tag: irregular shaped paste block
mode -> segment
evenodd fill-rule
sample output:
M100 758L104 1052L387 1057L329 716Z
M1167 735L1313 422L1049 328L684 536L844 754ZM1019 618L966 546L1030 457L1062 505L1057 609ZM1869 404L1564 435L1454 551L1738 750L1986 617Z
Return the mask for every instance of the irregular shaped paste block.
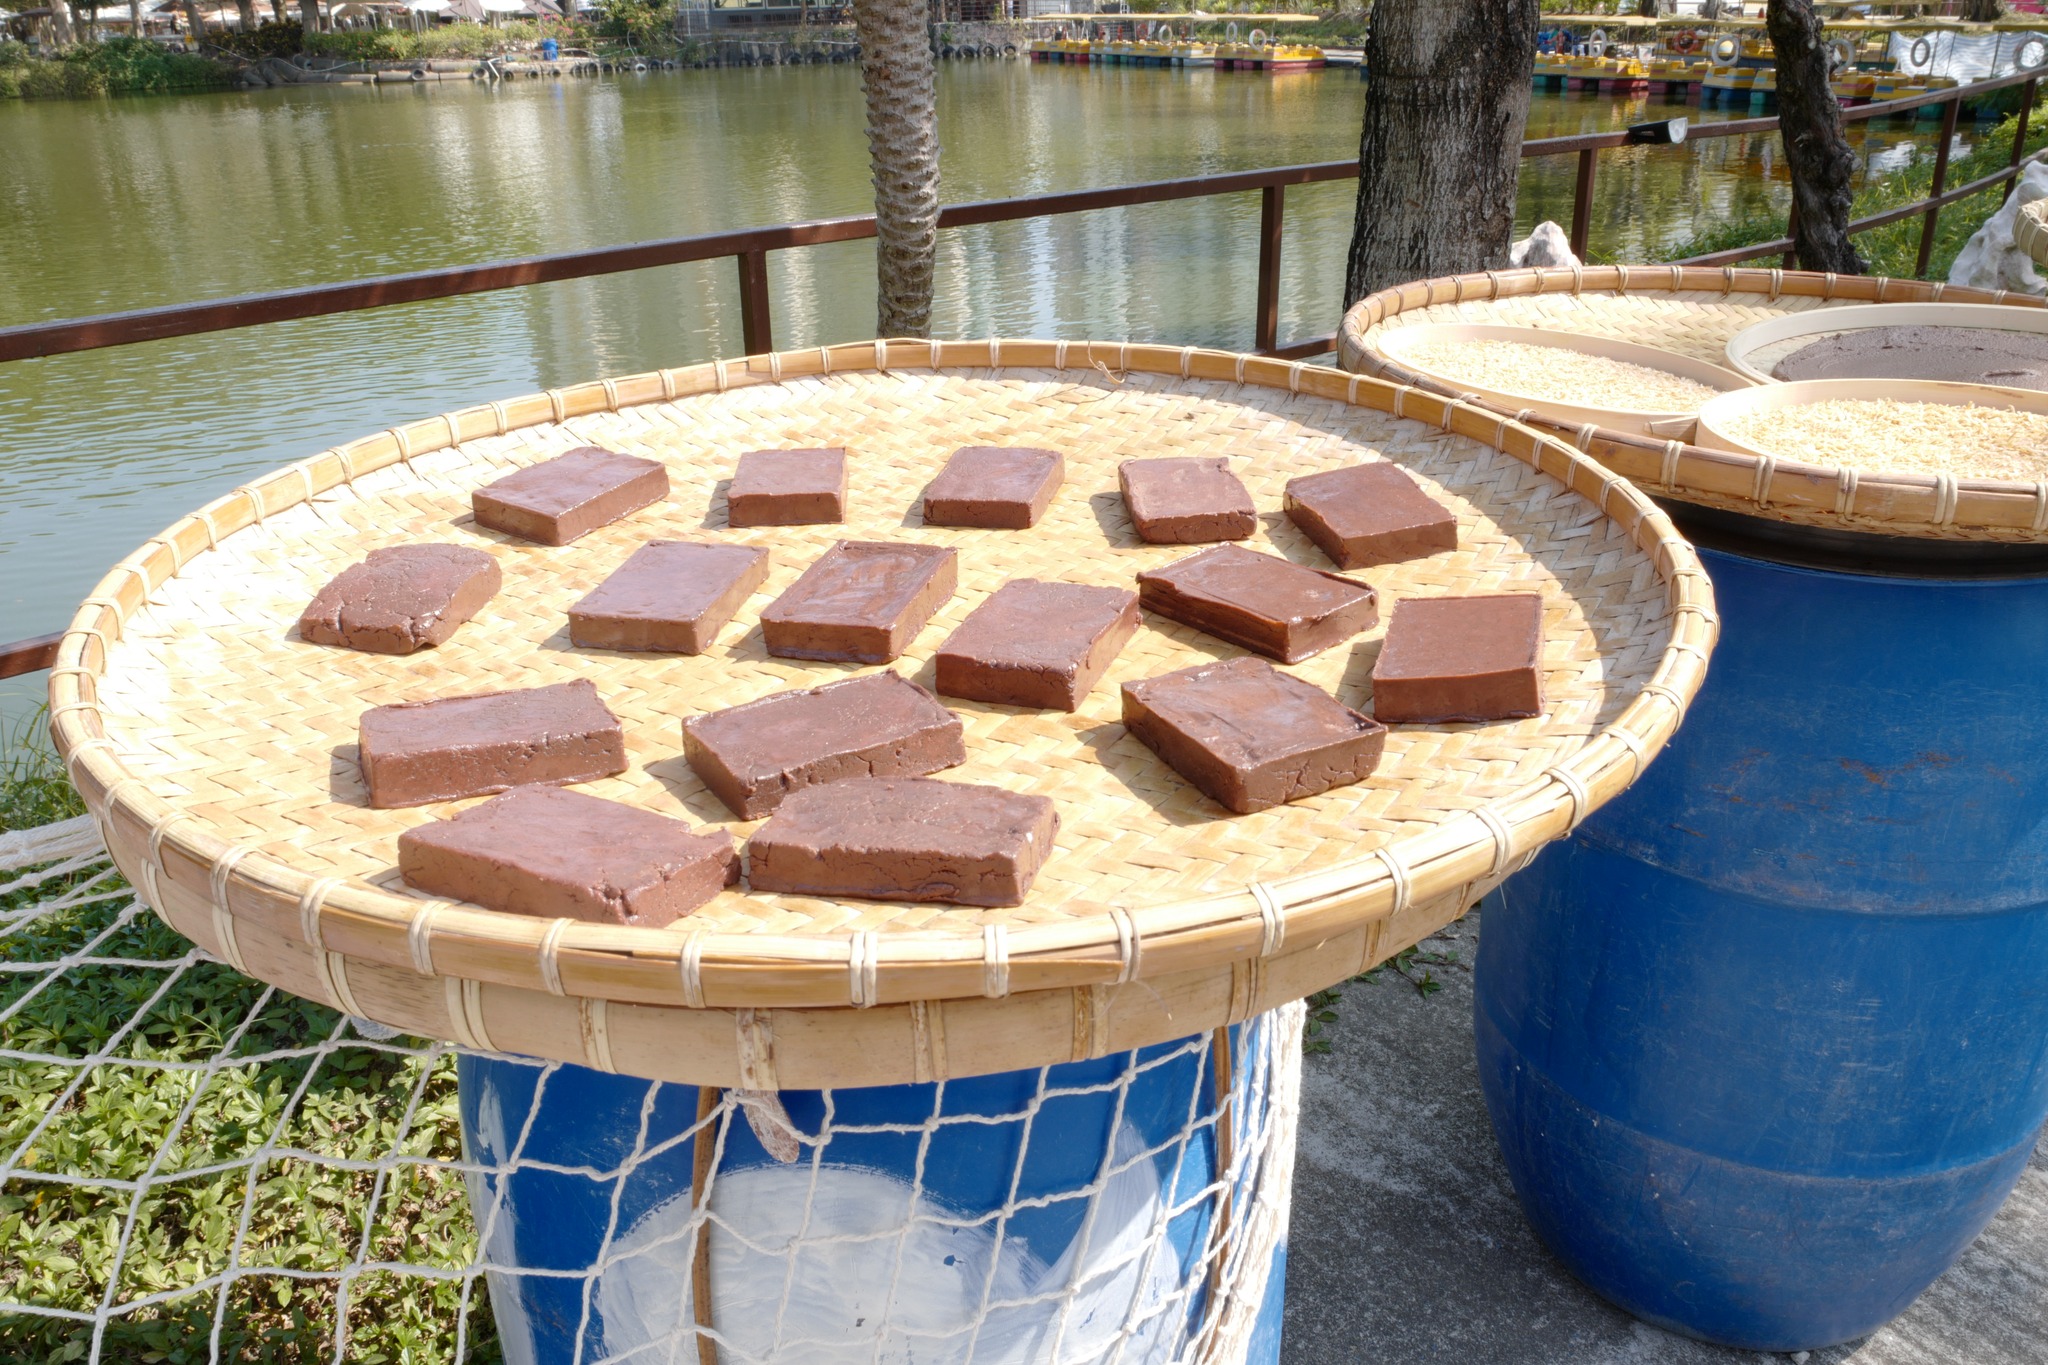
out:
M1396 604L1372 674L1374 714L1384 722L1484 721L1537 716L1542 712L1540 653L1542 644L1542 599L1534 593L1404 599Z
M753 836L748 845L750 887L756 891L992 906L1020 905L1051 848L1059 825L1051 800L992 787L914 778L879 778L836 783L798 792Z
M728 524L734 528L843 522L847 492L846 451L842 448L757 450L741 455L727 493Z
M1274 556L1234 546L1220 546L1138 575L1140 603L1146 609L1285 662L1298 662L1353 637L1377 622L1376 593L1368 586Z
M656 651L694 655L703 652L767 576L771 560L767 550L741 545L656 540L640 547L608 578L569 610L570 638L578 647L633 651Z
M943 695L1016 706L1076 710L1139 626L1138 596L1124 589L1020 579L1008 582L973 611L945 642L936 656L936 690Z
M730 834L721 830L700 833L681 821L616 802L544 786L521 786L451 817L408 830L398 838L400 872L408 886L513 914L659 928L703 904L740 878L739 856Z
M1175 457L1125 461L1119 468L1120 487L1136 533L1147 543L1205 543L1245 539L1256 529L1256 513L1249 493L1220 457Z
M480 549L448 544L415 544L377 549L325 585L301 615L298 628L301 638L312 643L341 646L365 652L401 655L443 643L491 599L503 582L495 557Z
M1064 478L1064 459L1060 452L1038 448L975 446L956 449L938 476L925 488L922 518L927 525L1005 529L1028 529L1045 513Z
M1381 758L1387 731L1381 724L1346 707L1321 690L1258 659L1243 657L1200 665L1123 686L1123 721L1129 730L1190 782L1235 814L1249 813L1357 782L1370 775Z
M956 586L957 553L950 548L900 542L839 541L761 614L763 632L769 654L790 658L881 663L895 660L933 614L950 598Z
M1392 463L1358 464L1290 480L1284 489L1286 515L1340 568L1349 570L1417 558L1458 548L1458 529L1455 515L1428 496L1410 475Z
M965 761L963 724L927 691L890 671L775 695L691 718L684 723L685 759L710 790L742 819L757 819L772 811L793 792L803 787L858 777L926 774Z
M372 808L396 808L495 793L524 784L577 782L623 772L627 766L621 725L587 680L543 687L382 706L364 712L359 721L359 763Z
M473 493L473 509L478 525L546 545L561 546L667 496L670 487L666 467L654 461L589 446L583 447L498 479Z

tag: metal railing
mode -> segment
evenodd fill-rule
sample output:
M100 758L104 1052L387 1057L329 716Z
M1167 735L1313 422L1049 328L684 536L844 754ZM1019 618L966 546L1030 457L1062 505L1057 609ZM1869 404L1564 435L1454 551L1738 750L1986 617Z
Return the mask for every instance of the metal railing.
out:
M0 329L0 363L678 264L732 258L739 282L743 350L751 354L774 349L766 254L876 236L874 215L856 215L423 271ZM1287 186L1356 179L1360 164L1352 159L945 206L938 217L940 230L1257 191L1261 194L1253 347L1259 354L1286 359L1309 358L1335 349L1334 333L1283 344L1278 339L1280 272ZM1855 234L1921 214L1923 221L1917 272L1927 269L1940 208L2014 178L2027 160L2023 146L2041 72L2025 73L1843 110L1850 122L1944 106L1930 197L1852 222ZM1954 189L1945 188L1950 149L1961 103L2013 86L2024 86L2012 158L2004 169ZM1577 160L1570 242L1583 258L1589 237L1598 152L1639 144L1627 130L1527 140L1521 148L1524 159L1573 155ZM50 667L59 635L0 645L0 680ZM1702 124L1689 129L1688 142L1773 132L1780 126L1775 116ZM1718 266L1782 252L1792 265L1790 237L1686 259L1685 264Z

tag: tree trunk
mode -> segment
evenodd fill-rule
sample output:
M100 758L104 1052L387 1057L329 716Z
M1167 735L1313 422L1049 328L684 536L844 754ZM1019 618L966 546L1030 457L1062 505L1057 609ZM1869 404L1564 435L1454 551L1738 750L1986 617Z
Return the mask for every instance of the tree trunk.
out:
M255 0L236 0L240 31L244 33L253 32L257 25Z
M184 0L182 8L186 19L187 29L186 45L196 51L203 42L205 30L196 0Z
M52 33L55 44L59 47L67 47L77 41L70 8L67 0L49 0L50 18Z
M2002 17L2005 7L2002 0L1965 0L1961 17L1970 22L1993 22Z
M1653 18L1657 17L1660 11L1659 0L1640 0L1636 12L1640 17Z
M299 0L302 30L307 34L317 33L320 28L319 5L317 0Z
M1539 0L1380 0L1373 11L1364 54L1371 77L1366 93L1357 209L1347 268L1346 306L1381 287L1441 275L1508 266L1522 141L1529 107Z
M927 0L854 0L855 22L860 49L877 220L878 336L929 336L938 204L938 147L935 113L935 80L929 33Z
M1795 215L1794 242L1799 265L1806 270L1862 275L1867 268L1847 232L1853 196L1851 182L1856 163L1845 137L1841 111L1830 86L1829 57L1821 23L1810 0L1769 0L1766 23L1775 52L1781 132L1792 184Z
M130 34L134 37L142 37L144 33L144 20L142 10L142 0L129 0Z

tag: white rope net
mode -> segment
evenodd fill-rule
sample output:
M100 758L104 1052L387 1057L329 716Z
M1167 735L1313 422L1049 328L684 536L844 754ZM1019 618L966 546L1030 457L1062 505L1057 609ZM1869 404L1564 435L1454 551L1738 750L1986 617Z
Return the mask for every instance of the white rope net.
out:
M405 1038L246 978L164 927L114 870L88 817L0 837L0 1361L561 1362L1039 1365L1232 1365L1245 1359L1288 1219L1304 1014L1296 1004L1235 1030L1220 1049L1207 1036L1064 1068L911 1087L772 1095L706 1092Z

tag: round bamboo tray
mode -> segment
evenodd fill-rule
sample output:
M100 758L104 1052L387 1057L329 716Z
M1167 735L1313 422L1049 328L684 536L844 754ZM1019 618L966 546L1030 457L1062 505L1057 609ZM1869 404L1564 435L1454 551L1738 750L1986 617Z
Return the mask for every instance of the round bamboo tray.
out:
M1453 390L1406 369L1377 350L1374 339L1383 328L1420 322L1525 325L1615 337L1719 363L1731 338L1748 326L1802 311L1851 304L1940 301L2040 308L2043 298L1914 281L1800 272L1671 265L1487 272L1407 284L1368 296L1347 313L1340 332L1340 362L1347 369L1450 394ZM1935 540L2032 543L2048 539L2048 484L1886 471L1880 458L1856 467L1819 466L1788 459L1712 450L1589 424L1573 428L1528 411L1523 420L1564 436L1609 468L1665 498L1805 526Z
M79 610L51 676L52 732L119 865L170 925L232 964L280 987L409 1032L667 1080L755 1089L902 1083L1097 1056L1233 1022L1356 974L1456 918L1487 888L1626 786L1668 738L1700 682L1718 626L1694 553L1650 500L1562 443L1477 408L1327 369L1192 349L994 341L864 343L606 380L452 413L355 441L262 478L183 519L116 566ZM904 538L960 546L960 589L897 667L928 682L935 647L1002 580L1024 575L1118 584L1190 550L1137 542L1115 489L1123 458L1228 454L1263 512L1254 545L1320 563L1279 509L1287 478L1366 458L1397 460L1460 517L1460 550L1370 572L1383 612L1403 595L1538 589L1545 599L1545 715L1496 725L1398 727L1372 780L1259 814L1226 818L1120 727L1117 683L1239 651L1192 630L1151 619L1075 716L960 703L970 760L940 776L1043 793L1058 802L1062 832L1026 905L1010 911L727 893L665 930L531 919L411 894L393 868L398 833L450 807L371 811L358 785L353 747L359 712L381 703L589 677L625 724L630 771L577 789L745 833L681 761L682 717L857 670L767 657L755 626L766 603L839 536ZM566 642L565 609L648 538L730 538L773 546L773 575L711 652L695 658L574 651ZM322 582L373 547L427 538L483 545L500 558L505 588L444 646L399 659L305 645L295 638L296 616ZM506 471L588 443L665 461L672 497L561 550L504 541L468 518L470 491ZM1066 452L1068 479L1048 516L1029 533L925 529L913 513L920 488L957 445L1048 445ZM848 524L728 531L721 482L745 448L845 443L852 450ZM1292 670L1364 709L1378 632Z

